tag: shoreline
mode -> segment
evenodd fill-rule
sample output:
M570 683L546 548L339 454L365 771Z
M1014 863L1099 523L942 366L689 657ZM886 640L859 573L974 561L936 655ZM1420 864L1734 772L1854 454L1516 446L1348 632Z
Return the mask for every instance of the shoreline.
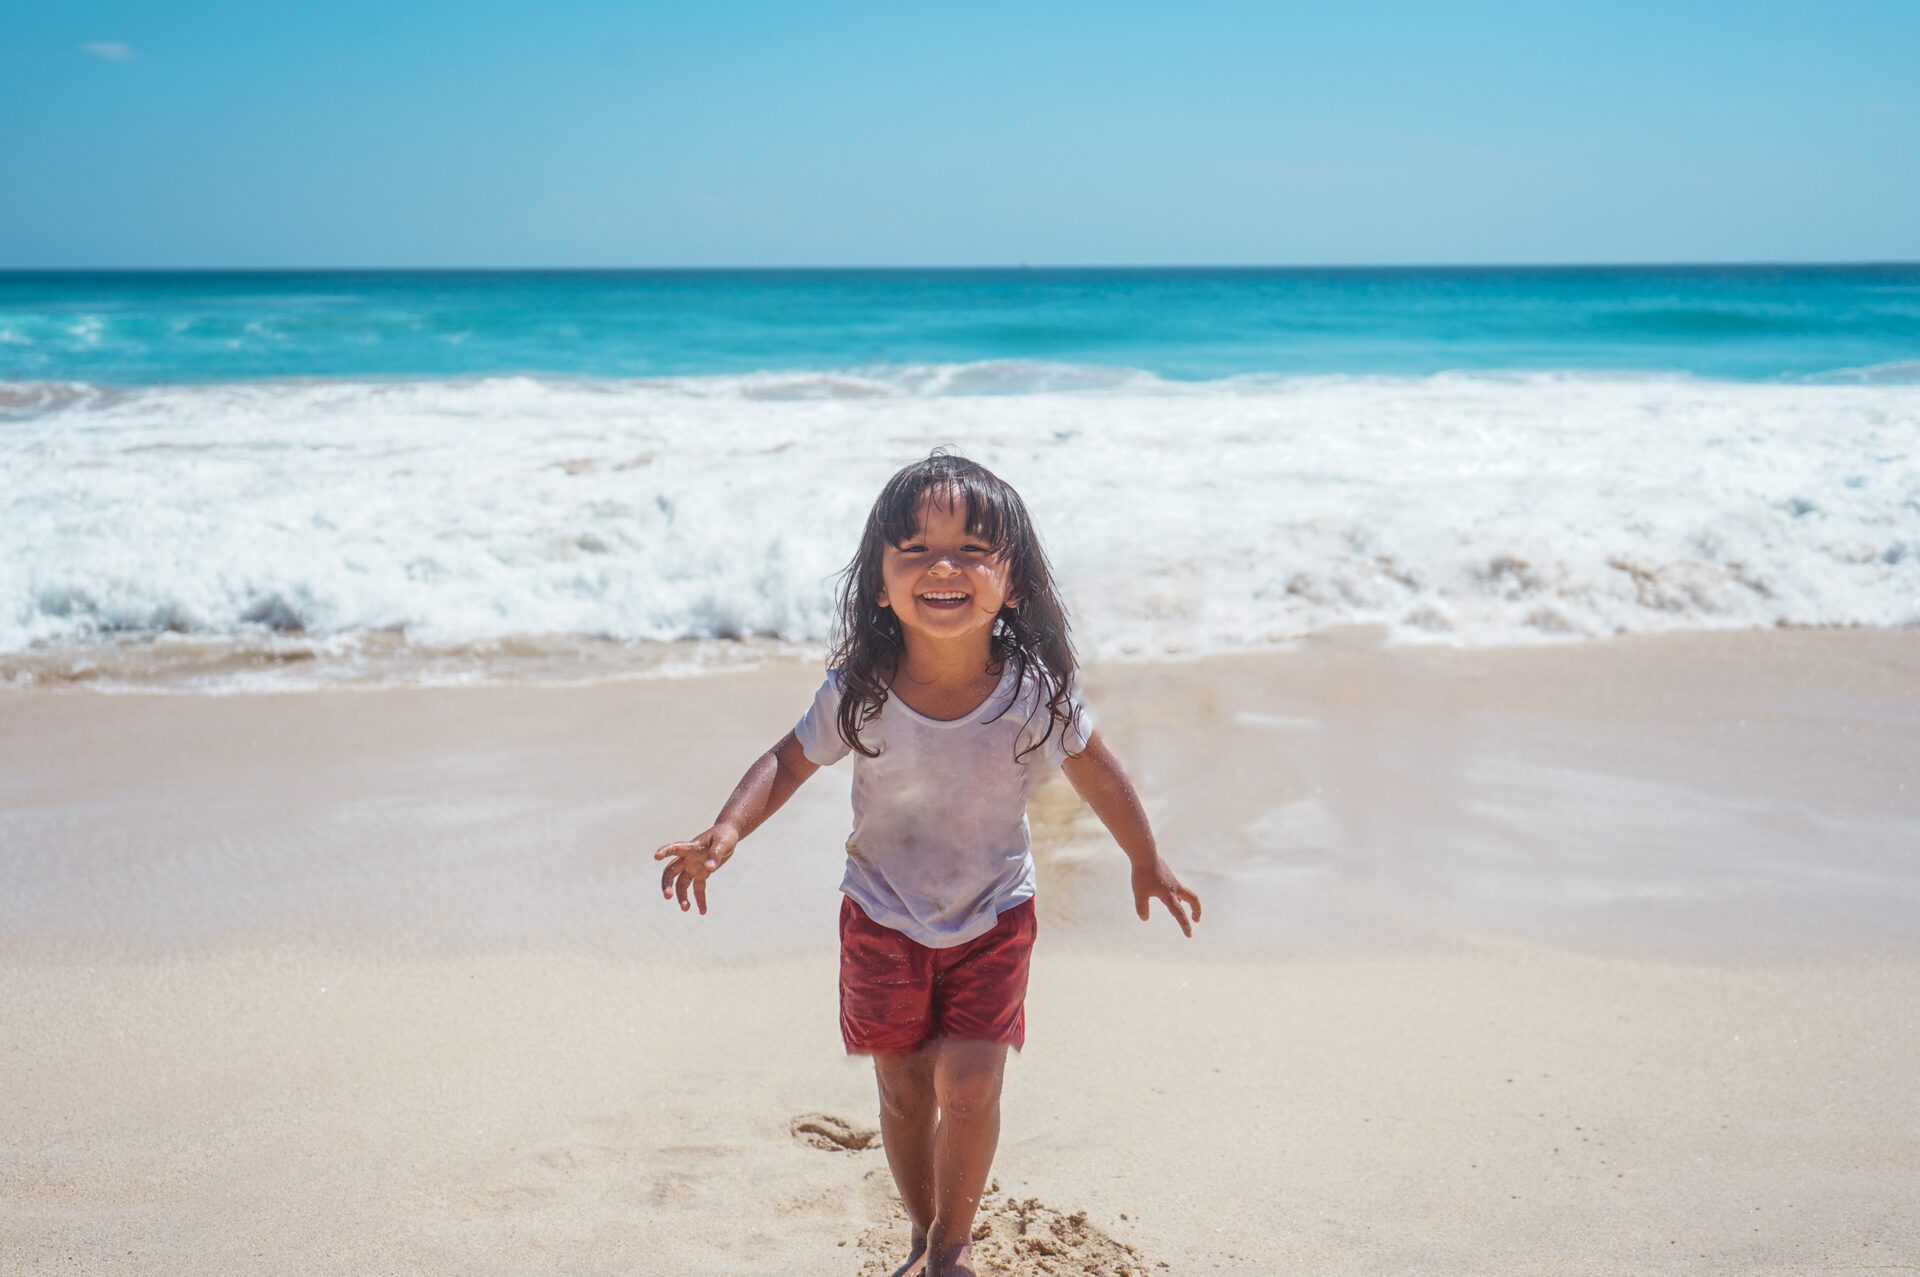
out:
M704 678L784 666L819 667L825 648L819 643L764 637L646 642L557 635L518 635L451 645L418 644L384 631L316 639L300 634L267 634L244 640L160 635L136 641L0 653L0 695L90 693L113 696L257 696L507 687L565 689L644 681ZM1337 625L1252 647L1133 653L1082 664L1116 673L1132 668L1292 656L1318 648L1360 648L1464 655L1586 650L1649 642L1755 641L1764 634L1920 634L1918 621L1908 625L1777 623L1765 626L1699 627L1621 632L1603 636L1542 635L1530 641L1468 643L1397 633L1383 622ZM309 682L296 676L312 670Z

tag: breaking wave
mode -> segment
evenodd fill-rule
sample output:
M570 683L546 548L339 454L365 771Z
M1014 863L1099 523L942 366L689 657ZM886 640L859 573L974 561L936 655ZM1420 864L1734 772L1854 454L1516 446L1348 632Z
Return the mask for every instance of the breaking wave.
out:
M108 390L79 383L0 384L0 674L83 649L175 643L348 648L368 640L442 654L513 642L644 645L747 639L818 645L831 626L831 585L886 474L936 444L954 444L1013 481L1037 515L1088 653L1107 658L1258 647L1344 624L1384 625L1402 640L1500 644L1684 628L1920 624L1920 390L1889 370L1823 385L1552 373L1297 377L1252 375L1189 383L1131 370L1021 360L823 372L620 380L510 376L451 380L243 382Z

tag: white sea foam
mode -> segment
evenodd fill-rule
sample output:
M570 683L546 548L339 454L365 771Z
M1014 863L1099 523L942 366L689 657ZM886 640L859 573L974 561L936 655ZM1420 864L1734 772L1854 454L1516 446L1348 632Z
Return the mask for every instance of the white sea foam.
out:
M0 652L41 652L163 632L214 640L395 634L437 651L531 635L649 642L751 636L814 643L832 624L830 579L853 549L866 508L889 472L936 444L954 444L1014 482L1038 517L1087 650L1103 658L1261 646L1344 623L1383 624L1403 639L1484 645L1696 627L1920 623L1920 389L1904 384L1770 385L1624 376L1252 377L1179 384L1134 371L1007 363L625 382L504 377L457 381L235 383L112 391L13 383L0 406Z

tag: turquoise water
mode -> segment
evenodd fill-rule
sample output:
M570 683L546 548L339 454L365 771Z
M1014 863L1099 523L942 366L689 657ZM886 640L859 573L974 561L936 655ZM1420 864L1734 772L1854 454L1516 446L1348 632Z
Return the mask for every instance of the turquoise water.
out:
M1451 370L1551 370L1677 373L1741 380L1920 381L1920 265L1883 266L1292 270L1253 269L497 272L0 273L0 378L127 385L318 377L450 377L517 372L632 378L1020 361L1129 368L1183 381L1257 373L1422 375Z

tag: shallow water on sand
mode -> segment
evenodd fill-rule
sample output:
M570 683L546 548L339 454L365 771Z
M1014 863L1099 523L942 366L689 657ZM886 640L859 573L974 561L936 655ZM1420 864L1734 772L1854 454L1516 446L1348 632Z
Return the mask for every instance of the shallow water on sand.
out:
M1815 631L1661 637L1573 647L1468 652L1380 647L1377 634L1319 639L1292 652L1091 669L1086 686L1103 734L1136 779L1164 854L1207 906L1193 949L1166 916L1134 920L1123 855L1061 779L1031 809L1045 943L1200 954L1447 949L1527 940L1613 951L1706 954L1920 950L1920 793L1908 773L1920 746L1920 648L1909 633ZM744 767L797 719L819 677L814 665L783 662L697 679L652 679L578 686L336 691L270 696L68 696L0 691L0 946L36 951L152 953L279 937L421 953L529 947L734 959L830 947L849 816L849 767L822 770L745 846L714 884L709 916L686 915L661 899L653 848L703 829Z

